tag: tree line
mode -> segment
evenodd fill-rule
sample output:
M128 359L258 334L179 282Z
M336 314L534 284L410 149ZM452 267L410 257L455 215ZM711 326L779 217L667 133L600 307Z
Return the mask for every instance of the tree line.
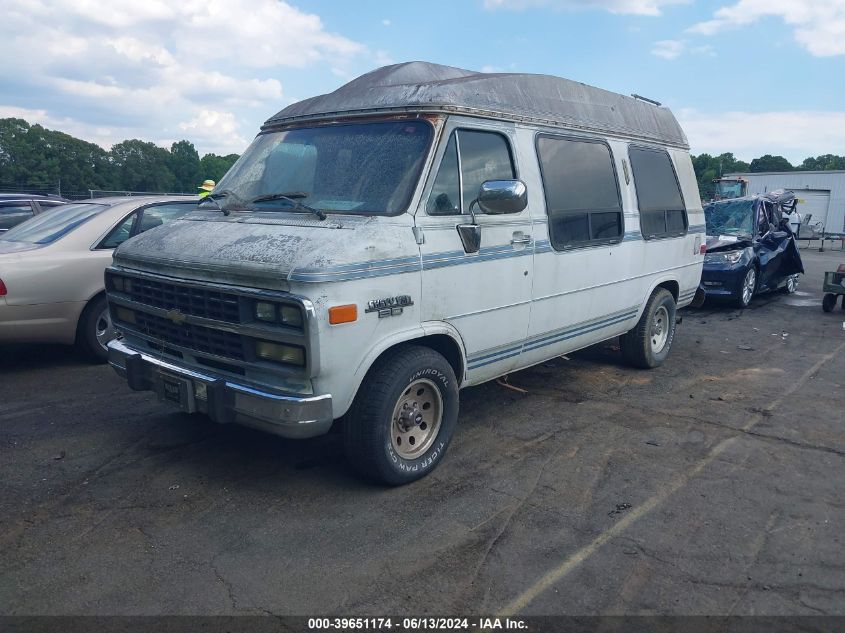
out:
M186 140L175 142L167 149L139 139L129 139L116 144L109 150L59 131L51 130L18 118L0 118L0 191L60 194L72 198L88 197L90 190L159 192L172 193L196 193L203 179L219 180L237 159L238 154L220 155L209 153L200 157L193 144Z
M95 144L15 118L0 119L0 191L55 193L71 197L87 197L90 190L172 192L196 193L198 185L205 179L219 180L239 156L235 154L221 156L209 152L200 158L193 144L186 140L174 142L169 150L139 139L124 140L107 150ZM712 181L726 174L741 172L796 171L811 170L845 170L845 157L829 154L806 158L799 166L793 166L785 157L768 154L754 159L749 163L736 159L731 152L715 156L706 153L691 157L702 198L711 199L715 189Z
M806 158L800 165L794 166L783 156L767 154L753 160L749 163L736 159L732 153L727 153L715 156L706 153L691 157L697 179L702 199L711 199L715 191L714 179L732 173L786 172L793 171L818 171L845 170L845 156L840 156L829 154Z

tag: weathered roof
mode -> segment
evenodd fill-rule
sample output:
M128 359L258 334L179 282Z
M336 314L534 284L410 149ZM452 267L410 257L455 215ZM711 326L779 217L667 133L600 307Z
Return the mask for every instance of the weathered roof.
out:
M316 119L340 115L362 115L386 111L420 111L459 112L483 117L530 121L549 125L603 132L688 147L686 137L670 109L574 81L547 75L506 73L482 73L423 62L409 62L380 68L356 78L333 92L294 103L267 120L265 127L307 119Z

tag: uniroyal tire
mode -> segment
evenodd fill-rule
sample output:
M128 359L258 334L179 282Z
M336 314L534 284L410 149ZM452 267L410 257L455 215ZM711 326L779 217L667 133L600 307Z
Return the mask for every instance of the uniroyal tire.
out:
M657 288L652 294L640 319L635 327L620 337L620 346L624 360L631 366L647 369L658 367L664 362L670 350L674 339L675 329L676 304L673 295L667 290L663 288Z
M343 423L344 448L348 460L354 469L371 481L394 486L412 482L431 472L442 460L451 440L457 420L459 401L457 381L452 368L443 356L429 348L415 345L402 345L381 356L367 374Z

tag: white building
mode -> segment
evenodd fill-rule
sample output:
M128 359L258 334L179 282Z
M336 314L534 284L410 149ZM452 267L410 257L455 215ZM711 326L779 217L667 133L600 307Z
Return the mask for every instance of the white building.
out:
M827 233L841 235L845 234L845 171L796 171L790 172L736 173L726 175L726 177L742 177L749 181L748 194L760 194L779 189L786 189L794 191L799 200L798 212L803 215L808 213L812 214L812 223L823 222Z

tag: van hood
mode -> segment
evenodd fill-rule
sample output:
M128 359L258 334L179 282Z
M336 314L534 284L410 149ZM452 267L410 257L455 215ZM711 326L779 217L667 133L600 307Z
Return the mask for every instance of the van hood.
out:
M227 217L217 212L196 212L132 238L117 248L114 254L114 265L182 278L282 290L288 290L290 282L329 282L368 276L387 261L403 261L405 266L419 265L419 251L407 216L394 217L330 216L324 221L294 213L234 213Z

